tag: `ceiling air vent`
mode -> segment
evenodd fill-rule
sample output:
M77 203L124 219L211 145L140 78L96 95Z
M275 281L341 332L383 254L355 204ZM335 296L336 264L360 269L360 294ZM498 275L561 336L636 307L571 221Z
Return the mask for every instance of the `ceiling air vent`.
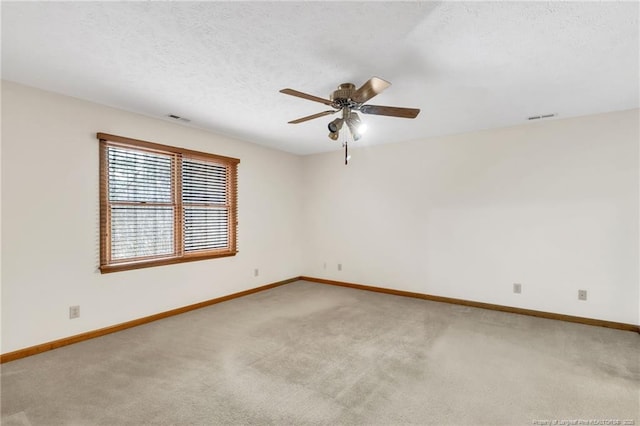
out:
M168 114L167 117L171 118L178 121L187 122L187 123L191 121L192 120L173 114Z
M556 112L551 114L539 115L535 116L531 116L526 119L530 120L535 120L551 118L557 116Z

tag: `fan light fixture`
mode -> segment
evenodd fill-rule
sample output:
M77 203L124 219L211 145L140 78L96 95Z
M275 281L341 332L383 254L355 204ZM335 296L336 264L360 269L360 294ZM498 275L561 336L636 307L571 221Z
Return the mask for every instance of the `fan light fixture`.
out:
M354 112L350 112L349 117L346 121L349 129L352 135L354 141L359 140L366 129L366 125L362 123L358 114Z
M361 120L358 114L347 108L343 108L343 118L339 118L335 119L328 124L329 134L329 138L333 140L337 140L339 136L339 133L345 122L354 141L358 141L367 129L367 126Z
M341 118L337 118L328 124L328 128L331 133L337 133L342 128L344 121L345 120Z

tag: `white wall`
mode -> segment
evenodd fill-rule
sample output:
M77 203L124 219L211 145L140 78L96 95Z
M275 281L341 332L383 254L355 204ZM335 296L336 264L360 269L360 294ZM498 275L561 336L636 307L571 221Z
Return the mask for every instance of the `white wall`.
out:
M340 151L304 158L305 275L457 298L628 323L639 324L639 129L638 110L577 118L529 123L522 126L367 148L365 137L358 144L366 146L353 151L352 163L345 168ZM578 289L588 289L587 302L577 300ZM514 282L523 284L522 295L511 293ZM343 270L338 272L336 264L342 262Z
M163 121L7 82L2 82L2 353L89 331L300 275L301 267L301 158L248 143ZM98 145L96 132L109 133L239 158L239 255L231 257L100 275L97 268L99 262ZM81 305L81 318L68 320L69 305ZM253 277L254 268L260 268L260 277Z

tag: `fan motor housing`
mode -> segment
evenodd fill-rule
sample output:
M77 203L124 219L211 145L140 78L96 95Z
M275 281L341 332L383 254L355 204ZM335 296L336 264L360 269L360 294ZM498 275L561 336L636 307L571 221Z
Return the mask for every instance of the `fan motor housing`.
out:
M337 104L342 107L349 106L354 103L350 100L352 95L355 90L355 85L351 83L344 83L339 85L337 90L331 93L330 99Z

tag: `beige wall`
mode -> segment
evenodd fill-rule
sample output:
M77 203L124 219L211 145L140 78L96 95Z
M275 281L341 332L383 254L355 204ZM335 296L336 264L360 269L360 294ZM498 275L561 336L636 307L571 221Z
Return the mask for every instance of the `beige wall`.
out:
M3 81L2 86L2 353L89 331L299 275L305 275L594 318L639 324L639 129L638 110L534 123L510 128L371 147L362 138L349 166L343 166L341 151L300 157L187 127ZM98 272L98 144L94 134L100 131L239 158L239 256L102 275ZM81 318L68 320L68 306L81 305ZM577 289L589 290L588 302L577 301ZM523 285L522 295L511 293L514 281ZM260 277L253 277L253 269L260 268Z
M366 138L355 144L363 147L352 150L352 163L345 168L340 151L304 158L305 216L305 275L585 317L639 324L639 258L638 239L639 149L638 110L634 110L570 119L545 121L508 128L366 148ZM577 300L578 288L588 290L587 302ZM522 283L522 295L512 293L513 283ZM344 270L336 270L339 262Z
M301 212L300 157L163 121L3 81L2 93L2 353L104 327L299 275L301 268L300 240ZM239 255L232 257L101 275L97 269L99 260L98 147L96 132L105 132L239 158ZM81 305L81 318L69 320L67 308L71 305ZM254 277L254 268L259 268L260 276Z

